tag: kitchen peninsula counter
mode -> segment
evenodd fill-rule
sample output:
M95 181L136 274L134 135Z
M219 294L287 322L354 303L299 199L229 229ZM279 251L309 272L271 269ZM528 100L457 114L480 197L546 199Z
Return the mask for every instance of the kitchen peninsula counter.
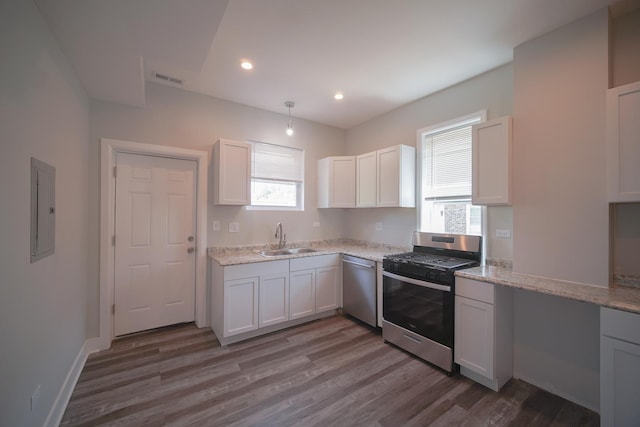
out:
M462 270L456 272L456 276L479 281L556 296L594 304L604 307L635 313L640 313L640 288L624 286L616 286L604 287L560 280L515 273L508 269L491 266L480 266Z

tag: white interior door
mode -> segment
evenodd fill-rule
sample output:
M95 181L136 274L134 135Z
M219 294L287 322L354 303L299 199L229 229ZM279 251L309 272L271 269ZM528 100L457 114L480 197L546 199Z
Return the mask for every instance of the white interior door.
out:
M195 174L197 166L196 161L172 159L152 156L118 153L116 157L115 224L115 238L114 335L116 336L177 323L195 321L195 226Z

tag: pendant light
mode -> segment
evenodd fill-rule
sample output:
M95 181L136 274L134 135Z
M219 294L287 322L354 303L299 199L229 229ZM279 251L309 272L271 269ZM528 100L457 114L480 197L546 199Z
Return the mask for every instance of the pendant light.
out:
M286 101L284 106L288 107L288 121L286 133L289 137L293 135L293 130L291 122L291 108L293 108L295 104L293 101Z

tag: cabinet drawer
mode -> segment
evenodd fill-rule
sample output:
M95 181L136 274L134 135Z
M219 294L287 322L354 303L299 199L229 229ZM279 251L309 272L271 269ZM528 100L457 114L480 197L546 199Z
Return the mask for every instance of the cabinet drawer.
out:
M329 254L327 255L323 255L313 256L298 258L294 258L290 260L290 270L295 271L327 267L340 265L340 254Z
M601 307L600 320L601 335L604 335L637 344L640 344L640 315L628 312Z
M279 260L273 261L252 263L233 265L224 267L224 281L250 277L259 276L267 274L288 273L289 271L289 260Z
M494 304L495 298L495 289L493 284L469 279L465 278L457 277L455 283L455 291L456 295L461 296L490 304Z

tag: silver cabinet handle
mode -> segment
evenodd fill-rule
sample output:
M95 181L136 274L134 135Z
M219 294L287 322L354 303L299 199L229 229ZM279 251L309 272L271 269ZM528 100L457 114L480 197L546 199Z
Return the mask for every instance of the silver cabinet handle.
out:
M188 253L193 253L195 250L195 248L193 247L189 247L187 250Z
M351 264L362 267L369 268L373 268L376 266L374 265L369 265L355 262L343 259L342 262Z

